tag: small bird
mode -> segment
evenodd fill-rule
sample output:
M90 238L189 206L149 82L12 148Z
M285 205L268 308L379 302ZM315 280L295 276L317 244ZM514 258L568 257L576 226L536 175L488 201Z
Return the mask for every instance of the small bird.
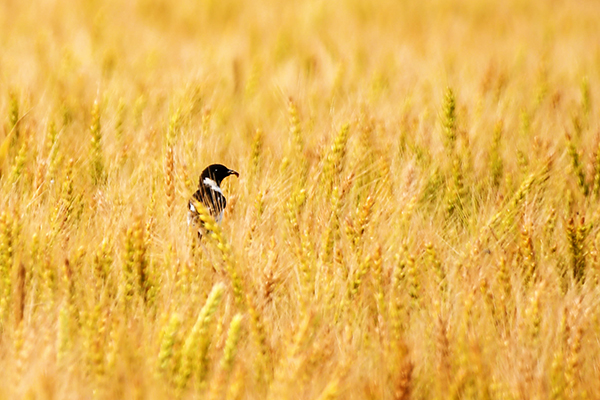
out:
M221 182L227 177L231 175L239 177L239 173L220 164L212 164L205 168L201 174L199 180L199 185L198 189L193 195L188 204L188 226L198 226L198 237L201 238L203 227L199 217L199 213L193 202L199 202L203 204L217 223L221 222L226 204L226 199L220 187Z

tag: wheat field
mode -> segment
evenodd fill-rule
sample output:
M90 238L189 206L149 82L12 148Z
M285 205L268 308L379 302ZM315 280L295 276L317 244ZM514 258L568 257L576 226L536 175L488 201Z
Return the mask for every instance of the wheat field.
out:
M303 1L164 0L4 1L0 8L0 399L600 399L600 4L594 0L418 1L307 0ZM241 173L222 184L228 203L222 226L204 216L213 232L199 241L186 225L186 206L204 166L219 162Z

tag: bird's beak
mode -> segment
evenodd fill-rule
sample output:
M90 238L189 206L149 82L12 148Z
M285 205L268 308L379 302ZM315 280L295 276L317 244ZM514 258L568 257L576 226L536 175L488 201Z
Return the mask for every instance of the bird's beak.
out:
M230 169L229 172L228 170L229 175L234 175L239 178L239 173L235 171Z

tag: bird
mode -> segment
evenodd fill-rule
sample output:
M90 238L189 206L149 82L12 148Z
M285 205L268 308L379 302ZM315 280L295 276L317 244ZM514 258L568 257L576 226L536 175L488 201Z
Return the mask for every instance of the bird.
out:
M220 164L212 164L204 169L199 178L199 186L188 203L188 226L193 227L198 227L198 238L202 239L202 233L204 229L200 220L200 215L194 203L200 203L204 205L210 215L214 218L217 223L221 223L226 205L226 199L221 189L220 185L223 180L229 176L234 175L239 178L239 173Z

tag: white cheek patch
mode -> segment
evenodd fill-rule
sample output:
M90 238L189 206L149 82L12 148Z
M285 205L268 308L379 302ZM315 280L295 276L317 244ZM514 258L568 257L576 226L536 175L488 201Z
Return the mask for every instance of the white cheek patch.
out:
M215 181L207 177L203 180L203 184L204 184L210 187L211 189L212 190L221 194L222 196L223 194L220 187L219 187Z
M189 206L190 211L194 212L198 212L197 211L194 205L193 206L193 202L192 204L190 201Z

